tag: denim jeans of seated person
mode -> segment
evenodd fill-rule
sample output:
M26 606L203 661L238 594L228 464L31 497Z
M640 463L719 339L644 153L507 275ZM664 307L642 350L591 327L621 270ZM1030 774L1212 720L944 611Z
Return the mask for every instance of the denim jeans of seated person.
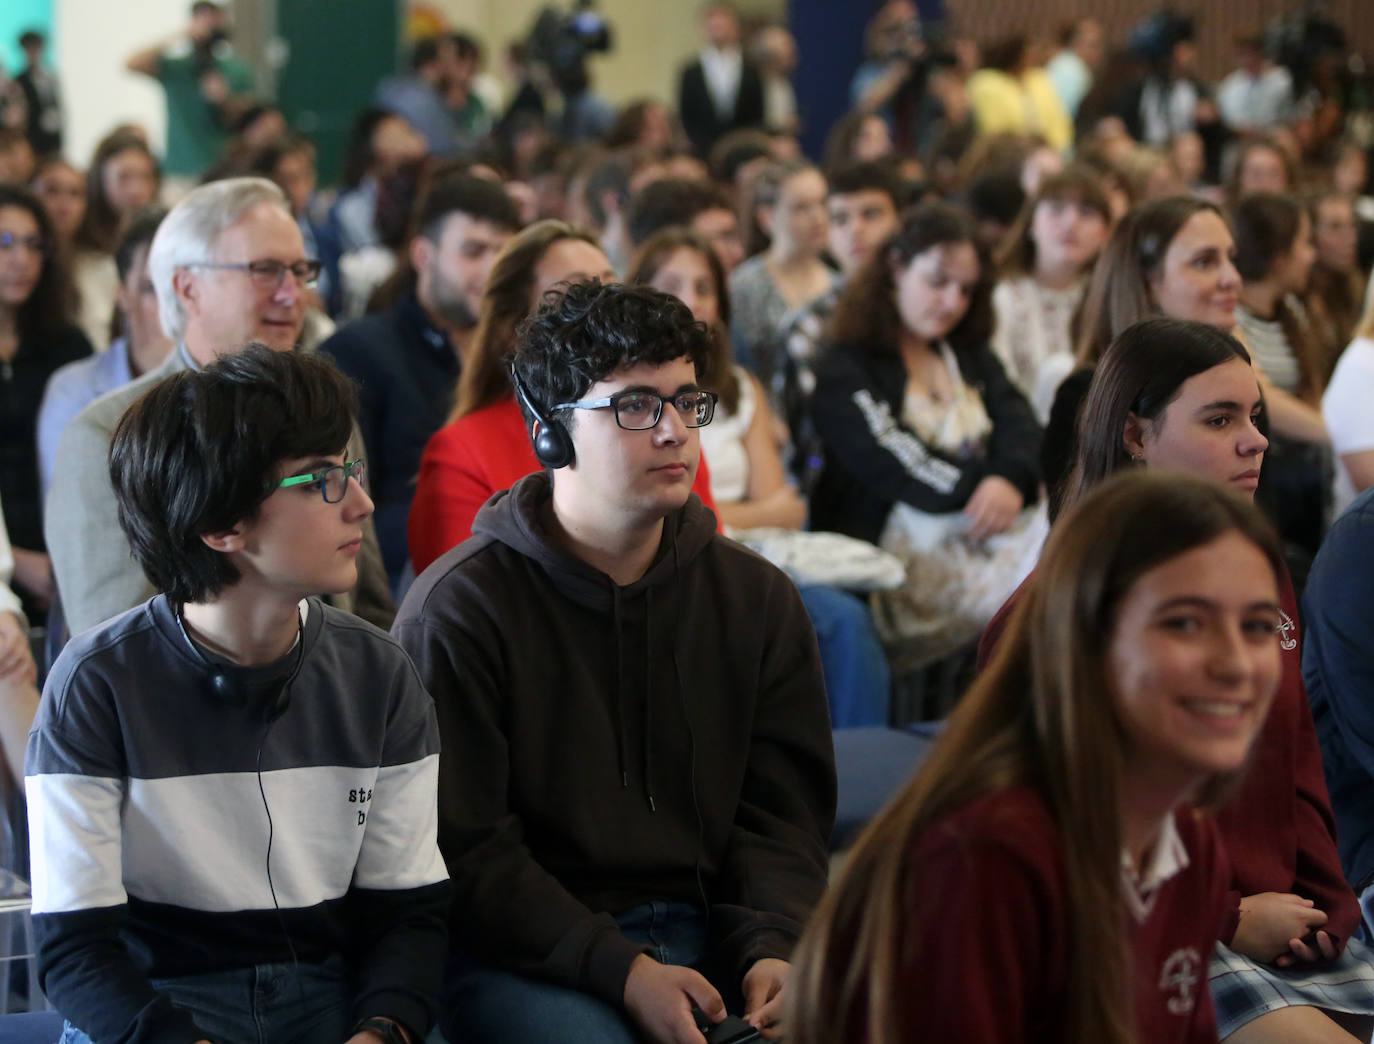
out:
M638 1044L641 1039L625 1014L592 995L528 977L479 966L458 955L450 960L439 1022L447 1041L471 1044ZM626 937L647 946L650 957L662 963L700 968L705 948L706 918L698 907L678 902L656 901L629 909L616 919Z
M321 964L266 964L236 970L153 980L154 987L169 997L173 1005L189 1012L206 1038L218 1044L340 1044L348 1038L354 1022L352 1015L353 998L343 958L334 957ZM92 1044L91 1037L67 1022L59 1044Z

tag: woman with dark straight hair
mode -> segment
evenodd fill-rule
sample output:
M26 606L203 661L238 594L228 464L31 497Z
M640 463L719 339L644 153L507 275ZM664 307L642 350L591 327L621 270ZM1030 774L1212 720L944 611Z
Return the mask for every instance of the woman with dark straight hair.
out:
M1227 904L1224 862L1211 815L1244 765L1279 681L1279 546L1264 518L1240 499L1199 479L1132 474L1111 480L1070 510L1052 535L995 659L960 702L934 748L903 792L866 828L839 878L822 900L794 956L786 1030L789 1044L905 1044L926 1041L1055 1042L1059 1044L1200 1044L1217 1040L1212 1002L1199 976L1223 925Z
M1274 193L1260 192L1241 197L1230 214L1237 248L1237 268L1243 280L1237 311L1238 335L1244 338L1256 366L1274 387L1319 411L1326 378L1322 349L1316 330L1300 297L1306 291L1315 256L1311 222L1303 206L1295 199ZM1271 441L1263 500L1275 520L1286 546L1299 548L1314 557L1326 530L1327 506L1331 496L1333 461L1328 439L1314 440L1295 439L1275 431Z
M1216 817L1230 867L1228 915L1208 971L1221 1039L1234 1042L1311 1040L1347 1044L1354 1038L1368 1040L1374 1021L1374 962L1368 949L1352 935L1360 923L1359 902L1343 876L1316 732L1302 679L1297 599L1285 565L1278 568L1281 683L1254 749L1251 769ZM1207 324L1158 318L1136 323L1115 340L1097 366L1083 411L1076 470L1065 512L1114 474L1143 467L1204 478L1250 500L1258 486L1268 440L1259 427L1263 405L1260 380L1240 342ZM990 662L1015 596L987 629L980 650L980 662Z
M1243 281L1236 313L1238 325L1255 361L1274 385L1312 405L1318 405L1325 384L1319 342L1300 297L1306 290L1315 255L1311 221L1299 201L1276 193L1260 192L1242 197L1230 213L1237 253L1236 266Z
M120 128L104 138L96 147L86 178L87 199L82 220L73 237L72 275L79 292L78 322L93 345L103 352L112 338L114 312L118 288L118 275L113 257L118 241L136 213L156 201L161 185L161 170L144 137L130 130Z
M23 599L31 619L40 619L54 592L51 565L44 542L36 427L43 390L50 375L61 366L91 354L91 344L71 320L74 310L70 279L62 256L58 253L50 219L38 199L19 186L0 185L0 497L14 556L13 586Z

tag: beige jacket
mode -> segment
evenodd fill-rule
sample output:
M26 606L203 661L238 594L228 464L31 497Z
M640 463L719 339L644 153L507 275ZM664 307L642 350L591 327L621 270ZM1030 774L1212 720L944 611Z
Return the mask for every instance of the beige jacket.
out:
M52 484L45 507L44 533L68 630L75 635L137 605L157 593L134 559L119 524L116 504L108 469L108 453L115 429L126 410L161 379L194 366L182 344L157 369L97 399L78 414L60 437ZM334 604L388 630L395 612L373 525L370 520L365 525L362 549L358 559L359 581L353 592L331 599ZM351 456L365 456L363 442L355 427L347 452Z

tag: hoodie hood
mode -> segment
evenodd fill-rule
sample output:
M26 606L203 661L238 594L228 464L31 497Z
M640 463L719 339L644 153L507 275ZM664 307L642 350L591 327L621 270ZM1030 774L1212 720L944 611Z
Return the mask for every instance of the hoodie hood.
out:
M683 508L665 518L663 536L655 558L644 575L632 584L617 588L611 578L560 546L546 527L546 510L553 491L549 473L541 471L527 475L506 491L498 492L480 509L473 523L473 535L488 537L539 563L562 593L579 604L596 611L612 611L617 600L633 598L670 580L678 570L695 560L716 534L716 518L693 492Z

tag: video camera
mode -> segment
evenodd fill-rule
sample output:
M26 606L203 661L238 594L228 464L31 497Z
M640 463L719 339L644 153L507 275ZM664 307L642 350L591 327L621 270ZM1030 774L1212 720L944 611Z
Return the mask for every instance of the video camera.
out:
M543 64L548 70L555 85L566 94L576 93L587 86L585 62L589 54L609 52L613 45L613 30L605 17L595 10L595 0L577 0L571 11L564 11L551 5L541 10L527 40L527 51L530 62Z

